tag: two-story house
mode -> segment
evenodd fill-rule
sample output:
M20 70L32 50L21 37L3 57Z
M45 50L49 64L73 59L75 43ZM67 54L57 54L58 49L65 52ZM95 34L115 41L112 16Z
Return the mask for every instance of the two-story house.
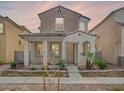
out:
M86 53L88 51L95 52L95 43L96 37L88 33L88 23L90 20L91 19L81 14L66 8L61 6L58 6L53 8L39 14L38 15L41 21L41 24L39 28L40 29L40 33L32 33L24 34L22 33L18 35L23 39L24 39L24 66L27 67L31 64L29 63L41 64L46 65L51 64L55 64L57 63L59 58L65 59L67 64L76 64L79 66L85 66L86 62L86 60L85 56L82 56L82 53ZM30 49L29 46L29 42L31 45L31 50L28 49Z
M99 37L96 41L96 44L99 52L100 50L101 52L101 54L102 58L106 59L109 63L116 64L116 66L119 62L120 65L124 65L124 7L121 8L113 11L108 15L108 16L92 29L89 31L93 34L95 34Z
M0 15L0 58L3 62L4 63L9 63L9 62L14 60L14 52L17 51L23 51L23 40L17 35L21 32L25 32L23 31L29 32L27 28L23 26L21 26L17 24L8 17L4 17Z

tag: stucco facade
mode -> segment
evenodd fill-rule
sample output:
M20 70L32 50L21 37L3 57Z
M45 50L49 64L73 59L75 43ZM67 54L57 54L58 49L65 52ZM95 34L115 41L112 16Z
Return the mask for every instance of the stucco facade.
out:
M46 11L39 14L38 14L41 21L40 23L41 23L40 27L39 27L41 32L55 32L55 18L64 18L64 32L74 32L78 30L79 30L79 22L82 21L85 23L85 28L84 28L85 30L83 31L87 31L88 29L88 23L90 19L91 18L89 18L78 13L67 8L60 6L58 6L56 7Z
M3 32L4 33L0 34L0 58L2 59L4 63L9 63L9 62L14 60L14 51L23 51L23 39L22 39L17 35L25 30L27 30L25 27L17 25L17 24L7 17L2 17L1 15L0 22L3 23Z
M119 62L119 58L124 56L124 55L120 53L123 53L124 49L123 44L123 38L124 38L123 34L124 34L122 30L123 28L124 18L123 14L124 16L124 8L123 8L116 10L109 14L105 19L92 29L91 28L91 33L93 30L98 37L97 41L96 39L96 44L99 52L100 50L102 53L102 57L108 61L110 63L114 64L118 64Z

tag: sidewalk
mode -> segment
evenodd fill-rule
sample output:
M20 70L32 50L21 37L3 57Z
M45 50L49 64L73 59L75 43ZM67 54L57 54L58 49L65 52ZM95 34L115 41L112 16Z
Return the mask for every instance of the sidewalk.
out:
M70 77L60 77L60 82L63 84L124 84L124 77L82 77L78 72L77 66L68 66L69 76ZM43 77L0 77L0 84L18 84L16 83L25 84L23 83L28 84L32 84L30 83L35 84L42 84L43 82ZM50 78L51 82L52 83L58 83L57 80L58 82L58 78L56 77L52 77ZM46 77L46 84L48 81L49 77ZM77 73L74 73L75 72Z
M124 84L124 78L122 77L87 77L80 79L74 80L76 79L70 78L64 78L62 77L60 82L63 84ZM0 84L11 84L18 83L22 84L24 83L27 84L25 83L30 84L32 83L37 84L42 84L43 82L43 78L41 77L0 77ZM52 77L51 79L51 83L57 83L57 80L59 79L55 78ZM48 79L48 78L49 77L45 78Z

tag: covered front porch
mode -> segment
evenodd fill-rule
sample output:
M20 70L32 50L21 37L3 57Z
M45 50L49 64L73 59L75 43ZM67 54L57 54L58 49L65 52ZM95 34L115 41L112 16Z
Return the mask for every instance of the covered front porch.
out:
M60 58L66 60L66 64L75 64L79 66L85 66L86 64L86 57L81 54L83 54L88 51L94 52L95 54L95 39L97 38L91 35L81 31L77 31L77 32L66 34L68 33L36 33L24 34L20 34L20 37L24 39L24 65L26 68L30 66L30 64L40 64L44 66L50 65L54 65L57 64Z

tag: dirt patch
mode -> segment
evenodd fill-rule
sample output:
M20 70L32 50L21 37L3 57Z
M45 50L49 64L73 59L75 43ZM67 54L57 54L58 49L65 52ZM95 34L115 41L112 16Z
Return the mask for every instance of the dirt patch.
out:
M94 66L89 70L105 70L118 69L124 69L124 66L120 66L117 64L112 64L108 63L107 68L101 69L97 66L96 65L92 65ZM82 67L78 67L79 70L88 70L86 67L86 66Z
M40 77L48 77L48 74L44 71L40 72L42 71L0 71L0 77L12 77L19 76L17 77L21 76L22 78L22 76L29 77L37 77L35 76ZM57 76L64 77L68 77L68 72L66 71L54 72L56 71L48 71L49 75L53 77L59 77Z
M60 90L63 91L115 91L119 90L124 91L124 85L114 84L115 85L109 84L102 85L100 84L60 84ZM44 85L42 84L0 84L0 90L3 91L9 91L7 90L14 91L44 91ZM50 88L47 84L46 90L51 91L57 91L58 89L58 85L56 84L52 84L52 85Z
M109 72L105 71L107 72L81 72L79 73L83 76L81 77L124 77L124 71L107 71Z

